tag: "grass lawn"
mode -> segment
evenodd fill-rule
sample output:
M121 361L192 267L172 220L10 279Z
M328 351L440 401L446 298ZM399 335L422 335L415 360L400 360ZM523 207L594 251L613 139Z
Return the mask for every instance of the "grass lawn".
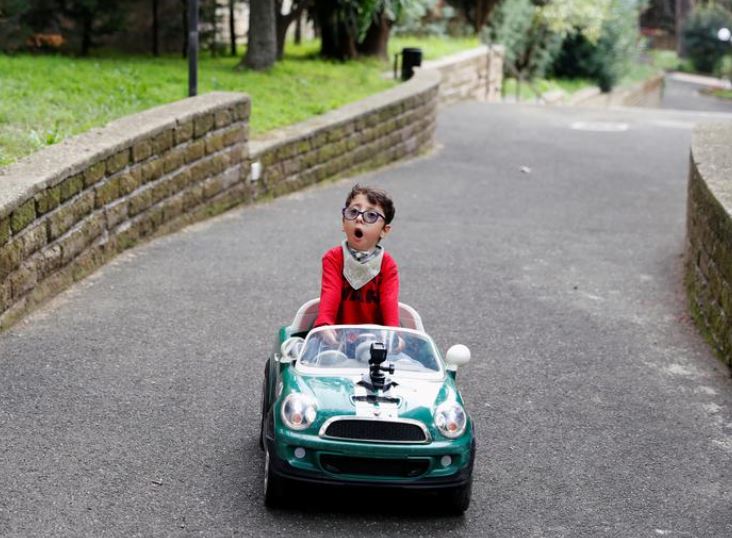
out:
M714 96L718 98L730 100L732 100L732 90L726 89L714 89L709 92L709 93Z
M0 168L45 146L123 116L187 97L187 61L178 57L162 57L130 56L103 52L86 59L52 55L0 55ZM300 121L394 86L396 81L383 78L382 73L390 70L390 63L372 59L341 63L317 59L318 42L310 42L299 46L288 44L285 58L267 73L233 70L240 58L225 57L213 58L206 52L201 53L199 73L199 93L221 90L247 92L252 98L251 131L255 134ZM404 46L422 47L426 60L477 46L477 39L448 40L444 39L395 37L390 40L390 57Z

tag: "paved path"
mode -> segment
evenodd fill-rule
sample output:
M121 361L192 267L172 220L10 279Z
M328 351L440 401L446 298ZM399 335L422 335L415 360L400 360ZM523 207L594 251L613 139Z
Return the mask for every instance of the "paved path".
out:
M340 240L338 211L351 180L325 185L254 207L244 208L132 250L0 337L0 536L248 536L273 535L577 537L727 537L732 535L732 384L725 368L714 358L687 318L682 282L686 179L690 126L699 116L671 112L498 106L466 103L442 111L437 135L443 147L427 157L362 177L358 181L385 185L397 202L397 220L387 245L401 266L402 299L418 308L440 347L461 341L472 348L474 359L458 377L480 436L473 504L463 518L445 518L413 506L401 513L409 498L368 499L321 493L298 510L267 512L261 498L262 457L256 443L261 365L278 326L288 321L299 304L318 293L319 254Z
M690 75L679 73L670 73L665 79L663 98L661 104L663 108L670 109L717 112L732 113L732 100L719 98L701 93L702 89L713 87L729 87L724 81L709 77Z

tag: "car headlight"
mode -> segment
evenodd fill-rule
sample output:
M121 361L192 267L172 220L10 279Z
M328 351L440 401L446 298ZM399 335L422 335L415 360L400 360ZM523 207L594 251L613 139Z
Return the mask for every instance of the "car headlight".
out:
M434 416L434 422L441 434L449 438L456 438L462 435L465 431L467 420L466 414L462 406L455 402L444 402L437 407Z
M309 427L315 420L317 412L317 408L313 399L306 395L298 393L291 393L285 399L281 408L281 416L285 424L290 428L296 430L303 430Z

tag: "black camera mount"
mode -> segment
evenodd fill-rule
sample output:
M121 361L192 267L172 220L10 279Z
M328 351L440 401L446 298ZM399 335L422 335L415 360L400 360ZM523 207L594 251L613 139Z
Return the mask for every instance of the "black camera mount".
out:
M369 376L363 375L361 382L365 387L374 390L388 391L396 382L386 377L385 373L393 374L395 370L394 365L390 363L384 365L387 355L387 349L383 343L379 342L373 342L370 347L369 372Z

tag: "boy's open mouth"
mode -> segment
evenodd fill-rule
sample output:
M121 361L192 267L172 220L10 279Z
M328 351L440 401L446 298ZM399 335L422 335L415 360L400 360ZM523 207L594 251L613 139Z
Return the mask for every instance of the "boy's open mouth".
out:
M363 236L363 232L360 228L356 228L354 231L354 234L356 238L362 238Z

